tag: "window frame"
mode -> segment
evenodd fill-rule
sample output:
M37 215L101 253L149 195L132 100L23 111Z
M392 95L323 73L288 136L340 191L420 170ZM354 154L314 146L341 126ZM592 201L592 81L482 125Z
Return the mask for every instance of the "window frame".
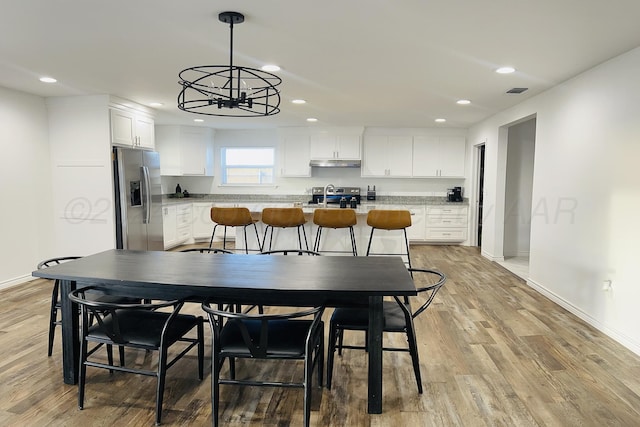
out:
M242 187L251 186L264 187L275 186L276 172L276 148L272 146L226 146L220 148L221 186L233 186ZM271 182L239 183L228 183L228 169L230 168L227 162L227 150L270 150L271 152L272 161L270 165L253 164L235 165L231 166L231 168L240 169L271 169Z

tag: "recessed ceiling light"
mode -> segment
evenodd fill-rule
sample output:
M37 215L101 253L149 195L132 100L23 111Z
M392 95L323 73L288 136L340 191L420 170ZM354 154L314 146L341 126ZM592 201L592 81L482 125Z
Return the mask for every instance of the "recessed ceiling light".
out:
M309 122L316 122L319 120L316 118L307 118L306 121Z
M152 107L160 107L164 105L163 103L157 102L151 102L149 105Z
M261 70L268 72L275 72L280 71L281 68L279 66L272 64L268 64L261 67Z
M501 67L495 70L496 73L503 74L507 74L515 72L515 68L507 66L503 67Z
M466 99L461 99L457 101L457 104L462 105L467 105L471 103L471 101Z
M39 79L41 82L48 83L55 83L58 81L54 78L50 77L42 77Z
M204 120L202 119L195 119L192 121L196 122L200 123L198 122L204 122Z
M305 104L306 102L305 100L301 99L295 99L291 101L294 104Z
M442 118L437 118L436 117L435 122L439 123L443 123L446 122L446 119Z

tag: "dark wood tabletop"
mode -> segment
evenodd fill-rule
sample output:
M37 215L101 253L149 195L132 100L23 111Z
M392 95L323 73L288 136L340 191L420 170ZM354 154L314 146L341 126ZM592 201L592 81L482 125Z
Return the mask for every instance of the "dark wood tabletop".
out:
M71 290L86 284L104 284L112 293L155 299L170 299L179 298L195 301L205 300L270 305L315 306L323 305L327 307L368 305L370 314L369 353L369 413L382 413L382 300L384 296L399 295L416 295L416 289L409 273L400 257L300 256L207 254L172 252L110 250L33 272L33 276L61 280L63 327L63 371L65 383L75 383L77 379L78 357L78 326L77 311L66 297Z

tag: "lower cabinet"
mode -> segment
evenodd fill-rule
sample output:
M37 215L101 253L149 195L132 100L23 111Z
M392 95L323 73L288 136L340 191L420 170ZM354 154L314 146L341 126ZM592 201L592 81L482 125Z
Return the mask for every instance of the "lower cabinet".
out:
M426 210L426 240L433 242L460 242L467 240L468 222L468 206L428 206Z
M192 235L195 240L209 240L213 230L214 224L211 219L210 213L213 203L209 202L197 202L193 204L192 217L193 221L192 230Z
M163 226L164 248L168 249L190 241L192 238L192 203L186 203L184 204L175 204L163 206Z

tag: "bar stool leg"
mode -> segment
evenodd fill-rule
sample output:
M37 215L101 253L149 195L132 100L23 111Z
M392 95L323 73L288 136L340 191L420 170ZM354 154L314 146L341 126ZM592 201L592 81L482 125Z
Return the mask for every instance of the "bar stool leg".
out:
M409 245L406 228L403 229L404 233L405 240L407 255L408 263L408 267L411 268L411 262L409 249Z
M314 243L313 250L317 252L319 250L321 234L323 226L318 226Z
M215 224L214 227L211 238L209 246L209 249L211 249L213 240L214 238L215 232L218 225L219 224Z
M356 245L355 234L352 226L349 227L349 228L351 240L353 255L356 256L357 256L357 249Z

